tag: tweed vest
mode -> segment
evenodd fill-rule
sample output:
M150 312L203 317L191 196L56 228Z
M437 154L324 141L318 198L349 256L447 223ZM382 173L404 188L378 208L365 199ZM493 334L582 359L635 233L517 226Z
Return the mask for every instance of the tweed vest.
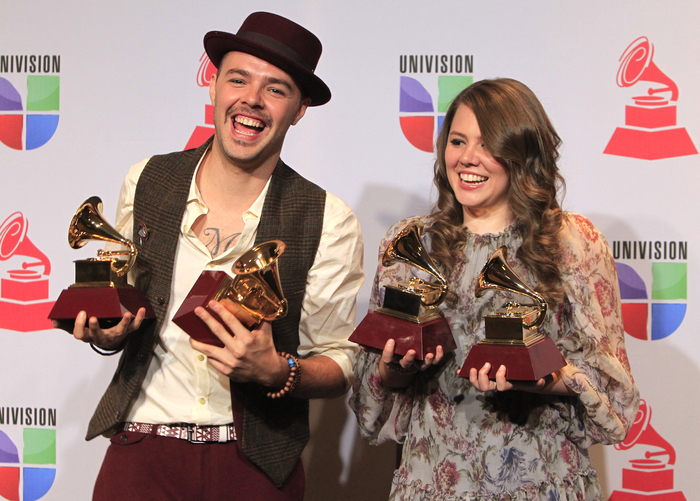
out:
M169 305L173 269L181 223L193 174L200 159L211 143L211 139L197 149L153 157L146 166L139 179L134 200L134 229L133 240L139 252L136 267L136 286L144 291L156 314L156 319L130 334L116 372L90 423L87 436L88 441L100 434L109 436L115 433L115 426L124 419L137 397L148 370ZM278 264L283 291L289 303L288 316L271 324L276 349L296 354L299 343L298 329L308 270L312 266L321 236L326 194L322 189L303 178L280 160L275 168L265 199L256 237L256 244L275 239L283 240L287 247ZM308 415L308 400L295 398L269 399L257 384L232 384L233 404L238 444L249 460L263 470L279 488L294 468L309 438ZM148 238L142 239L139 235L140 222L148 228Z

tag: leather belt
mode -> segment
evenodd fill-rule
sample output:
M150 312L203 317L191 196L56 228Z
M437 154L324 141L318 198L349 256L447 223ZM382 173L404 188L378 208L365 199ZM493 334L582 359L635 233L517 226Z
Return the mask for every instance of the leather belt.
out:
M191 424L178 424L170 425L128 422L123 424L123 430L128 431L179 439L186 440L192 443L223 442L227 442L236 440L236 435L234 425L232 424L217 426L199 426Z

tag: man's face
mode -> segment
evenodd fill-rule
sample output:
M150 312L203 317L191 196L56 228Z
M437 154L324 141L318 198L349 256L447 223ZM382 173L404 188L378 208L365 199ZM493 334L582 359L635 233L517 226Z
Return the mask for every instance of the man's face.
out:
M214 109L214 115L217 145L226 159L238 167L247 170L254 170L272 157L279 157L287 130L292 123L296 123L304 114L309 102L308 98L303 100L301 92L292 79L286 72L267 62L249 54L240 52L228 52L220 63L218 73L210 80L210 95Z

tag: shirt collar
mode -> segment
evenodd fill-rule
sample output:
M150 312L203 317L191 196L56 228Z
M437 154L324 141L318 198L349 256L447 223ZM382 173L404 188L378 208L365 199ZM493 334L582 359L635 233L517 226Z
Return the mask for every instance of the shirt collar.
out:
M205 151L199 161L193 174L191 181L187 202L188 205L192 203L197 203L201 208L204 213L208 212L208 209L202 198L201 194L196 182L198 172L201 167L203 160L211 148L211 144ZM272 176L270 176L264 188L248 210L243 215L244 219L249 216L252 216L259 219L261 216L265 198L270 185Z

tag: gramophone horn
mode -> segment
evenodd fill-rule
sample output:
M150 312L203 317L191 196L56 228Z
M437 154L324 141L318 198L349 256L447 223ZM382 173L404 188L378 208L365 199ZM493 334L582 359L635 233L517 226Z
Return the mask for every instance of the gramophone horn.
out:
M651 417L651 407L648 406L645 400L641 399L639 409L631 428L623 442L614 445L617 450L627 450L638 444L650 445L662 449L655 451L645 451L645 458L649 459L656 456L665 455L669 455L668 465L674 465L676 460L676 455L675 450L669 442L662 438L654 428L650 425Z
M652 95L656 93L670 91L672 94L670 101L678 101L678 88L674 81L672 80L657 67L653 61L654 47L646 37L642 36L631 43L620 58L621 63L617 75L617 84L621 87L629 87L640 81L654 82L665 85L667 87L656 89L649 89L648 94Z
M111 269L119 276L125 275L134 265L137 255L137 249L131 241L125 238L109 224L105 220L102 214L102 200L94 195L85 201L76 212L70 224L68 238L70 246L75 249L83 247L88 241L95 240L120 244L128 247L128 251L98 251L98 260L112 260ZM129 255L128 262L121 266L116 265L117 261L116 256L124 256Z
M423 302L424 306L429 307L435 307L442 303L448 291L448 287L447 282L443 275L437 268L422 243L421 235L424 225L421 221L417 221L410 224L398 233L390 243L385 252L382 261L383 266L388 266L396 262L401 262L419 268L437 279L440 283L441 294L434 300L428 303Z
M26 235L28 227L28 222L20 212L15 212L8 217L0 226L0 261L4 261L15 255L37 258L40 262L26 262L21 265L23 269L35 266L44 266L43 275L49 275L51 270L51 265L49 260L31 241Z
M232 271L236 276L226 296L240 305L246 310L258 321L265 320L270 321L284 317L287 313L288 304L283 295L281 283L278 271L278 259L285 250L285 243L279 240L274 240L258 245L240 256L233 266Z
M507 248L503 246L492 254L480 273L475 291L477 297L481 297L487 290L499 290L511 293L519 294L534 299L538 310L537 318L531 323L525 323L525 327L529 328L533 328L541 325L544 320L547 310L547 303L542 295L529 288L507 263Z

